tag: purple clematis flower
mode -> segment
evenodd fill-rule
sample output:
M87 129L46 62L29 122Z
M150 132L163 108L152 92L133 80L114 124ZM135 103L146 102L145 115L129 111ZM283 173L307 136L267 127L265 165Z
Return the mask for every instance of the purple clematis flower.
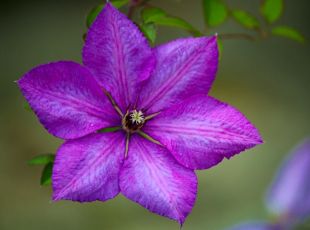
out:
M181 39L152 49L136 26L108 3L89 30L83 51L83 66L70 61L62 61L39 66L30 71L18 81L20 89L41 122L50 133L66 141L58 150L52 174L53 200L68 200L87 202L98 200L103 201L113 198L120 192L125 196L153 212L173 219L182 224L194 205L197 191L197 180L194 170L210 168L223 160L263 142L256 128L236 109L207 95L215 78L218 64L218 51L216 37L209 37ZM117 131L108 133L101 131L109 127L116 127Z
M288 224L302 221L305 219L310 217L310 151L310 139L308 138L296 147L296 148L288 157L284 162L276 176L275 179L270 188L267 195L266 204L270 211L276 214Z

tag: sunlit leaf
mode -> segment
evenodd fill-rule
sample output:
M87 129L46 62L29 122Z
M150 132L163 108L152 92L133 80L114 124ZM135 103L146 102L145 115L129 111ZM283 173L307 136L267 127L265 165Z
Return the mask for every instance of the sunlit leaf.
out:
M141 30L148 39L151 44L153 45L155 42L157 33L156 29L156 25L153 23L142 23L142 25L140 25L140 28Z
M43 185L50 185L52 181L51 177L52 175L53 163L50 163L46 164L42 172L41 178L40 180L40 184Z
M53 154L41 154L43 155L38 155L34 157L30 160L29 159L28 164L33 165L44 165L49 163L54 162L55 155Z
M181 18L168 15L161 9L152 7L152 8L147 7L142 10L142 16L143 22L147 24L149 23L153 23L156 25L175 27L186 30L195 36L200 36L201 32L194 27L189 23L183 19Z
M98 15L102 10L104 8L105 4L100 4L92 9L87 16L86 21L87 27L89 28L94 21ZM115 6L113 7L119 8L125 5L130 1L128 0L115 0L110 2Z
M283 11L283 0L264 0L261 6L260 10L262 15L263 15L267 22L272 23L276 21L281 15Z
M223 0L203 0L203 6L205 21L208 26L212 27L217 26L223 23L226 19L228 14L228 10L226 5L221 1Z
M245 11L241 10L233 10L232 13L233 18L239 23L246 28L251 29L256 29L260 27L259 22L256 18L256 17Z
M272 29L272 34L275 35L285 37L289 39L291 39L301 43L305 42L305 39L303 35L295 29L287 26L277 26Z

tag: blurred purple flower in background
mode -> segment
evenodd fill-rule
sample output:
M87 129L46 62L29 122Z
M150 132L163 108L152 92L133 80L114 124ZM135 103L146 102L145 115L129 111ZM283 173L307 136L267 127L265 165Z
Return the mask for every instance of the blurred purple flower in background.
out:
M276 177L267 195L266 204L269 210L276 215L285 217L289 220L302 220L306 218L310 217L310 139L307 139L302 143L296 147L296 148L289 157L285 160Z
M296 147L283 163L276 175L275 179L267 193L266 202L266 206L271 213L276 216L274 223L254 222L250 222L230 229L232 230L263 230L292 229L297 225L302 223L306 219L310 217L310 139L308 138Z
M153 212L176 220L182 224L194 205L197 191L197 180L194 170L210 168L223 160L263 142L256 128L236 109L207 95L215 78L218 64L218 53L216 37L180 39L164 45L151 49L137 27L108 3L89 30L83 51L83 60L84 66L70 61L61 61L40 66L27 73L18 83L25 97L43 125L50 133L66 141L57 151L52 177L53 191L53 200L70 200L84 202L99 200L104 201L115 197L119 192ZM103 128L116 127L116 132L103 133Z

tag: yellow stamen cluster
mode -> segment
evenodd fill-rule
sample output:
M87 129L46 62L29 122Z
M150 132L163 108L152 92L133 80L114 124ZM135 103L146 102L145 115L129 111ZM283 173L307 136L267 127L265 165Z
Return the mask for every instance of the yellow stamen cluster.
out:
M137 124L138 125L143 123L145 119L144 114L143 115L142 111L133 110L130 115L130 119L133 124Z

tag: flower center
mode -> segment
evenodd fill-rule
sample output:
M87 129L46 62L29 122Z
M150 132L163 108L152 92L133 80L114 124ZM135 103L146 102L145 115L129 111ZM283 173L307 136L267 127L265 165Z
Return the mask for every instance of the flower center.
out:
M128 132L133 132L141 128L143 125L145 121L145 118L143 113L141 110L137 111L138 110L134 110L130 112L127 112L123 119L122 123L123 125L123 129Z

